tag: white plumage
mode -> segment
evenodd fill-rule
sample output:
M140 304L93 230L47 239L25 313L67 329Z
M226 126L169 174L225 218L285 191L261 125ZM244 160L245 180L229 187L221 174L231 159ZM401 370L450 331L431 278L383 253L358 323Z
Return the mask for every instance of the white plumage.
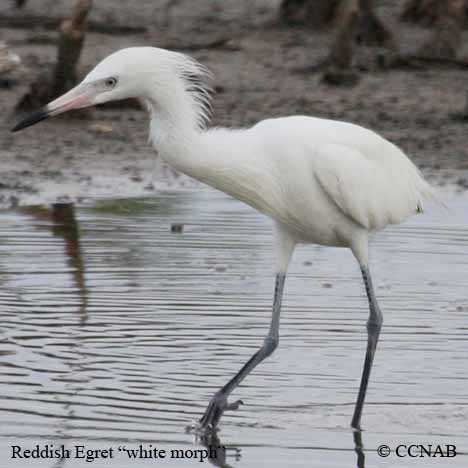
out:
M206 129L209 113L209 90L204 81L210 74L204 67L185 55L156 48L139 47L121 50L104 59L76 88L51 103L43 110L15 126L16 131L45 118L72 108L83 107L112 100L135 97L145 102L151 116L150 139L162 158L173 167L250 205L274 220L277 235L276 248L277 278L270 331L262 346L234 378L216 393L201 420L203 429L216 426L224 410L237 406L227 404L227 397L257 364L271 353L278 344L279 317L286 270L296 243L314 243L331 246L349 247L359 262L369 302L368 348L352 425L359 429L362 407L382 321L382 316L374 292L368 265L368 239L371 232L402 221L412 214L421 211L424 200L433 198L433 192L418 170L399 148L374 132L353 124L304 116L297 116L264 120L248 129Z
M415 167L399 148L373 132L353 124L304 116L297 116L265 120L248 129L205 129L209 111L209 93L204 81L210 74L204 67L185 55L161 49L143 47L125 49L108 56L85 78L84 83L92 83L110 76L119 77L119 84L113 91L96 96L95 103L136 95L145 101L151 114L150 139L164 160L179 170L243 201L276 220L283 237L292 237L285 243L310 242L333 246L350 246L361 262L367 261L364 231L379 230L389 224L398 223L421 209L424 200L432 197L432 190ZM288 265L278 264L283 271Z
M160 123L152 125L152 138L163 159L178 169L241 200L273 218L282 232L281 238L286 240L285 245L278 245L279 250L290 248L291 243L309 242L332 246L346 246L352 248L361 263L367 263L367 233L383 228L389 224L400 223L410 215L422 210L423 200L433 198L432 188L423 180L418 170L397 147L373 132L352 124L303 116L296 116L265 120L246 130L212 129L179 139L165 140L165 128ZM278 263L278 270L286 271L289 252L284 252L287 261Z

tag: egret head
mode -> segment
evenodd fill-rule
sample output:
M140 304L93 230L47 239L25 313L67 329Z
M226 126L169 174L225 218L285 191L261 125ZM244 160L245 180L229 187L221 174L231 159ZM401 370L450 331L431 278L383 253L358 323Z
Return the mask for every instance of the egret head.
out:
M148 47L132 47L117 51L104 59L75 87L18 123L12 130L17 131L32 125L51 116L57 115L73 109L79 109L107 102L131 98L137 98L152 104L151 109L159 108L163 110L174 103L184 99L193 113L194 119L200 123L206 119L209 100L209 93L207 88L202 84L203 78L209 75L208 71L196 61L185 55L163 49Z

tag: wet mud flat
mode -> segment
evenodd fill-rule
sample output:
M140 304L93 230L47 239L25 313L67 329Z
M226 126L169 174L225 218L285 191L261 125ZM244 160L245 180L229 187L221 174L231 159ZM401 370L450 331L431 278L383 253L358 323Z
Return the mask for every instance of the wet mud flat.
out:
M466 122L451 118L464 110L467 72L461 69L430 67L409 71L400 69L379 71L371 68L362 73L360 83L353 89L330 87L322 82L319 73L302 73L297 70L323 61L330 49L332 35L329 31L283 28L276 22L279 0L256 0L245 2L234 0L160 1L140 0L137 8L133 3L102 0L93 7L91 21L112 25L126 24L144 30L140 33L111 35L90 31L87 36L80 63L80 72L83 76L99 61L117 49L138 45L163 47L188 53L213 71L213 126L248 127L265 118L299 114L349 121L373 129L400 146L434 184L453 185L464 191L468 186L467 171ZM1 36L22 58L27 71L13 78L18 84L0 92L3 115L0 121L0 207L79 200L107 196L148 196L161 189L193 188L196 183L161 164L148 144L148 124L145 112L131 108L118 107L96 110L83 119L59 117L13 135L9 131L16 121L13 110L35 76L53 69L56 52L55 31L41 28L10 28L5 25ZM377 11L385 23L398 33L400 43L414 48L424 43L431 30L396 22L404 0L382 0ZM52 0L29 0L22 14L42 15L48 10L56 19L69 14L71 3ZM12 15L11 1L0 4L0 15Z
M81 458L10 461L12 444L27 449L48 444L73 450L76 445L92 450L115 449L114 459L96 461L88 466L128 467L129 459L119 448L193 451L204 448L184 428L200 417L213 392L238 370L260 344L268 327L273 288L272 234L269 220L240 203L212 190L189 193L166 192L152 199L102 201L82 207L29 208L0 212L0 453L7 466L81 467L85 463ZM400 444L455 444L458 455L448 460L425 458L424 467L465 467L468 460L468 414L466 352L468 345L466 275L468 264L468 205L465 198L449 196L449 211L435 209L377 235L373 241L371 262L376 290L384 315L384 324L363 418L362 451L356 452L355 439L349 427L365 351L367 306L359 271L349 251L311 246L297 249L286 284L278 350L246 379L234 396L246 402L239 410L225 414L218 437L210 445L224 447L220 456L203 462L243 467L266 466L334 467L414 467L413 458L379 457L375 449L384 443L393 449ZM163 459L139 458L137 466L200 466L200 460L188 457L179 460L168 456Z

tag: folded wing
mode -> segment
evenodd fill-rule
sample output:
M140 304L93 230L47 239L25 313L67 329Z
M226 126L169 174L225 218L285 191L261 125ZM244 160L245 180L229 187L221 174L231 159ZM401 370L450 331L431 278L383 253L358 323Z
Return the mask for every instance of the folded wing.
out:
M360 225L370 230L380 229L389 224L399 223L412 214L422 211L422 204L425 199L433 198L432 190L428 183L424 181L418 170L406 156L393 146L394 152L376 157L369 157L354 148L339 144L325 144L316 148L314 163L315 168L314 175L321 188L333 203L348 217Z

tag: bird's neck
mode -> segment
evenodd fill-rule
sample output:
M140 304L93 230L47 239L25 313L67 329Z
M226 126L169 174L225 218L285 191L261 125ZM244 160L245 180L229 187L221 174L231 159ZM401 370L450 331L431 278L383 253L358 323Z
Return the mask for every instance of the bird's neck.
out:
M272 172L267 160L262 158L262 152L255 149L255 143L250 139L248 130L233 130L221 129L201 130L197 124L196 120L190 119L190 109L185 107L186 103L182 99L178 105L166 108L150 107L151 118L150 139L163 160L177 170L226 193L252 206L260 211L274 216L278 198L276 191L282 191ZM264 193L257 189L262 186L271 188Z
M206 140L208 132L200 128L198 120L188 99L182 95L178 98L171 100L170 105L160 106L154 101L148 99L147 103L150 114L150 140L163 160L179 171L208 184L212 172L217 170L218 161L216 149Z
M202 135L202 131L188 126L184 128L162 119L152 118L150 126L150 140L161 158L172 167L183 173L199 180L203 180L203 174L209 170L210 166L209 162L210 154L203 150Z

